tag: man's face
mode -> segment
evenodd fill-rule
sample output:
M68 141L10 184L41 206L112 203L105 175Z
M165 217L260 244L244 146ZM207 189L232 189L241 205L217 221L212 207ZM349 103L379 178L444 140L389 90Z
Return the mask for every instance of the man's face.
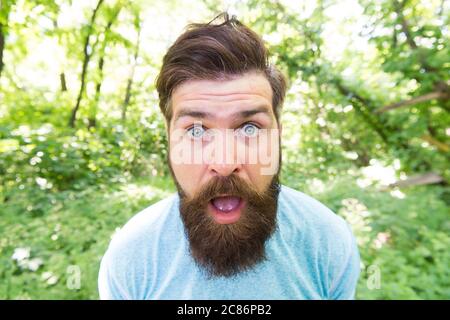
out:
M180 211L190 243L191 252L195 260L208 271L211 276L229 276L247 269L264 258L264 244L276 227L276 213L279 188L278 183L278 174L280 167L280 136L276 119L272 106L272 90L268 81L262 74L250 73L222 81L202 80L188 81L176 88L172 95L172 118L169 125L169 164L180 195Z

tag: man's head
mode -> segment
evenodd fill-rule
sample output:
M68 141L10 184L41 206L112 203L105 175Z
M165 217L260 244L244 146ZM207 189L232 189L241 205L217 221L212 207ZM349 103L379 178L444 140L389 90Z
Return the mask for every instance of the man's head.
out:
M206 269L212 276L229 276L248 269L264 258L264 244L276 228L276 214L279 189L278 178L281 163L279 115L286 89L286 83L282 74L268 63L268 53L260 37L235 19L222 14L225 20L222 24L192 24L175 42L164 57L163 64L157 83L161 109L166 119L169 138L169 165L180 195L180 210L190 244L191 253L197 263Z

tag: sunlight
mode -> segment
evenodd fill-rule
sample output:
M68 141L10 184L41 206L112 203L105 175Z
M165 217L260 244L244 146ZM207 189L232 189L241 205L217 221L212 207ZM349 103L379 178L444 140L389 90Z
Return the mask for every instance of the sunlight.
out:
M363 178L357 180L358 185L362 188L364 188L375 183L383 186L387 186L393 183L397 180L396 174L396 170L398 170L400 163L398 159L390 166L386 166L382 164L382 162L376 159L370 159L370 166L364 167L361 171L363 175Z

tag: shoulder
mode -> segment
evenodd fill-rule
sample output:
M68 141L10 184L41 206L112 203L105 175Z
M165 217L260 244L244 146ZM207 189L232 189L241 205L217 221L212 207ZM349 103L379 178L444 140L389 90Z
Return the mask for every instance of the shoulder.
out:
M322 203L310 196L302 192L293 189L282 185L279 199L280 215L299 231L310 231L316 234L322 233L324 236L339 237L345 241L351 241L347 222Z
M178 200L178 196L174 194L151 205L135 215L121 228L114 235L108 248L108 252L116 252L126 254L133 254L135 250L141 251L149 246L161 233L166 226L170 229L170 224L174 217L171 215Z
M113 240L111 241L111 245L130 244L130 242L139 241L142 237L146 237L152 234L150 231L155 231L168 221L170 217L170 213L173 209L173 206L178 202L178 196L174 194L157 202L144 209L132 217L114 236Z
M280 230L283 238L288 237L292 245L306 254L312 264L312 269L319 272L318 277L327 298L352 298L359 274L359 253L354 236L348 223L319 201L301 192L282 185L279 202L279 211L281 223Z

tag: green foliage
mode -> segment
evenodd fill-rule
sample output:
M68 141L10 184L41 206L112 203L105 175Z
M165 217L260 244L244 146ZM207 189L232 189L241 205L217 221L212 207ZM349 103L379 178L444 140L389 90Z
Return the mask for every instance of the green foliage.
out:
M166 196L174 190L172 183L165 179L155 179L132 183L121 177L118 181L112 180L114 187L101 186L97 187L93 186L77 191L50 192L33 186L15 190L11 194L9 200L2 204L0 226L0 298L5 299L98 299L97 282L99 263L116 228L120 228L129 218L150 204ZM15 252L29 250L29 257L12 258ZM79 288L71 286L73 276L80 275ZM77 275L72 271L74 265Z
M432 187L434 188L420 187L411 189L399 198L396 192L381 192L373 188L361 189L351 179L342 179L330 184L323 193L315 195L333 210L349 221L357 238L362 262L362 271L357 290L357 299L444 299L448 297L450 292L450 271L448 267L450 260L448 249L450 242L450 224L448 218L449 192L448 188ZM380 271L380 288L371 286L376 275L373 270Z
M219 1L208 0L180 4L176 1L156 2L115 0L102 2L94 21L90 23L97 1L8 1L1 1L0 29L6 40L2 49L4 65L0 77L0 298L21 299L58 299L97 298L96 282L99 262L114 231L138 211L174 191L167 165L167 141L164 120L159 111L154 83L165 49L182 30L177 29L178 23L210 20L222 7ZM282 113L283 133L282 183L316 196L349 222L357 236L364 269L356 292L359 299L444 299L450 296L449 267L450 226L448 222L450 163L449 122L449 23L448 4L437 0L388 1L381 0L353 2L351 11L345 1L302 1L293 5L288 1L236 1L233 7L239 19L262 35L271 52L271 60L288 76L289 90ZM387 190L376 184L386 176L376 171L373 183L365 184L366 174L380 163L394 172L387 178L403 178L426 172L436 172L445 179L440 185ZM390 111L379 112L382 107L431 94L441 94L438 98L403 105ZM68 126L80 91L83 61L87 61L85 81L73 127ZM69 266L77 266L81 272L81 289L69 289L72 274ZM376 271L381 273L380 289L373 288ZM84 51L84 43L89 35L89 44Z

